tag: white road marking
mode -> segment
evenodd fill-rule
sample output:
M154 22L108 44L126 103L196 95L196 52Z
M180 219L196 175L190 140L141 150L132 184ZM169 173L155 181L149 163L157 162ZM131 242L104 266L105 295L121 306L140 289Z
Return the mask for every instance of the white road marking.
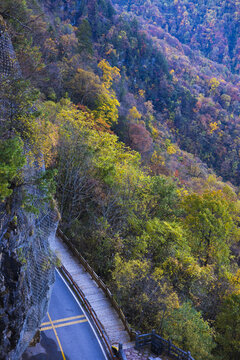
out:
M84 314L88 320L88 322L98 342L104 356L106 360L108 360L108 357L107 357L103 347L95 330L89 319L88 315L83 308L79 301L76 297L74 293L71 288L70 288L68 284L61 274L57 268L56 270L57 272L69 290L77 303L81 310Z

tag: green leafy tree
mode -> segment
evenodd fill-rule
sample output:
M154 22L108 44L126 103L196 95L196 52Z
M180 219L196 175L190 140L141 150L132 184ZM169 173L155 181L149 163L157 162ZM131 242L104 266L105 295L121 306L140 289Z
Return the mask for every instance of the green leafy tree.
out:
M164 335L172 340L173 343L186 351L190 351L193 357L200 360L213 359L213 357L211 353L215 346L213 339L213 331L207 322L203 320L201 313L196 311L193 307L190 302L186 302L177 309L174 309L168 318L165 319L164 324Z
M23 151L23 143L19 136L11 139L5 140L0 140L0 199L1 201L12 194L13 189L16 182L20 179L19 172L26 162L26 160Z
M117 122L118 116L118 108L120 105L116 97L116 94L105 86L105 83L101 83L99 77L92 72L88 71L78 68L76 72L71 80L67 82L67 86L74 101L77 103L83 104L91 109L96 119L100 118L106 121L110 125Z
M101 84L99 77L92 72L84 70L85 69L78 68L76 72L72 78L66 84L69 91L74 102L82 104L88 107L92 110L97 108L99 102L99 98L102 93L102 89Z
M213 191L211 192L206 192L202 195L194 194L189 195L184 199L183 204L186 214L185 223L188 226L192 236L191 246L195 255L199 256L199 260L202 265L216 263L219 265L229 265L230 245L234 238L234 232L236 228L234 217L233 204L226 199L221 191Z
M126 261L117 254L115 260L115 268L113 272L113 276L116 292L119 300L135 329L143 331L150 331L154 327L156 331L161 332L162 321L164 316L170 314L173 309L179 307L178 296L174 291L170 283L167 282L164 276L162 269L158 268L152 270L150 261L145 259L135 259Z
M181 224L175 221L162 221L158 218L153 218L148 221L146 225L146 236L148 240L148 253L152 255L152 258L155 264L160 264L162 263L171 256L175 256L178 252L190 254L191 252L190 248L187 241L186 236L185 230Z
M228 360L238 360L240 357L240 294L232 294L225 299L221 307L219 314L217 315L215 327L217 332L216 337L216 341L218 345L217 353L219 354L221 359Z
M92 38L92 32L91 27L87 19L83 19L80 24L76 33L78 41L78 47L80 54L84 53L83 54L88 57L93 55Z

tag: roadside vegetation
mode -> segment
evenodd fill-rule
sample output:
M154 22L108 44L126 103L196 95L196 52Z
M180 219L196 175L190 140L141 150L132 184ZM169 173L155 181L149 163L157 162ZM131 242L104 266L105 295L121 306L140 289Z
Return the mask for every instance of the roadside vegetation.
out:
M48 173L39 182L49 195L54 192L62 218L61 227L98 274L108 283L132 326L138 331L147 332L153 329L182 348L190 351L197 360L238 360L240 355L240 324L239 215L240 205L238 192L239 144L237 119L239 107L237 75L226 72L224 80L213 66L211 75L196 67L193 81L193 64L189 65L189 73L179 74L178 65L173 70L173 53L164 54L153 37L142 28L143 24L129 14L117 12L108 0L80 2L44 1L2 0L0 6L0 13L11 37L23 78L14 82L2 82L1 97L15 106L9 120L0 129L0 199L5 202L15 187L21 185L21 171L28 158L45 164ZM229 66L235 69L235 56ZM183 65L183 56L178 61Z

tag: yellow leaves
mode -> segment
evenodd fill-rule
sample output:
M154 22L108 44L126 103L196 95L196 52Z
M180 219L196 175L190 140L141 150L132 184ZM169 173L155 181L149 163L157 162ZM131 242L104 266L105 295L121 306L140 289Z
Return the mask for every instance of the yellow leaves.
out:
M140 281L145 279L148 273L150 268L150 263L146 260L131 260L127 262L123 262L123 260L119 255L115 255L115 269L113 273L113 278L116 282L116 283L119 288L123 288L131 286L132 283L136 281Z
M55 42L52 38L47 38L44 43L44 50L46 51L47 55L48 58L50 59L55 58L58 54L58 49Z
M41 121L41 125L39 129L41 140L40 149L41 147L41 153L43 154L45 162L47 168L50 164L51 165L57 154L56 149L57 144L59 139L58 126L49 122L43 123L45 122Z
M165 142L165 146L168 154L171 155L176 154L178 152L178 148L175 144L171 143L171 140L170 139L166 139Z
M165 165L165 161L162 155L161 155L156 151L154 151L151 158L151 163L155 165L160 165L164 166Z
M138 92L140 96L140 97L144 97L145 93L145 90L141 89L140 88Z
M68 85L71 91L74 96L75 100L93 110L93 112L95 119L101 118L104 122L110 125L117 122L118 118L118 108L120 105L117 99L114 91L110 89L111 81L104 79L108 82L100 83L100 78L93 73L79 68L71 81L69 81ZM102 63L103 66L106 63Z
M220 81L215 78L211 78L213 79L210 79L209 84L210 88L210 92L213 94L215 94L216 90L219 86L220 85Z
M120 78L120 70L116 67L111 67L109 63L104 59L98 64L98 66L102 71L103 72L102 79L106 88L106 89L110 89L111 85L112 87L112 82L118 78Z
M218 180L215 174L210 174L207 179L207 183L211 185L215 185L218 181Z
M112 91L107 90L109 89L105 89L105 94L102 94L102 96L100 96L100 104L97 109L92 112L95 114L96 118L99 117L103 118L108 124L112 125L113 123L117 123L118 117L118 108L120 104L115 96L115 93Z
M97 65L103 71L102 80L103 82L101 86L105 91L101 91L98 100L100 104L94 112L95 116L103 118L108 124L111 124L117 122L118 116L118 110L117 107L121 106L117 99L114 91L110 90L113 81L120 77L120 70L116 67L111 67L109 63L104 59Z
M212 134L213 134L213 132L219 129L218 123L216 122L211 122L209 125L210 128L209 133Z
M72 137L81 137L81 141L89 148L89 151L93 151L95 155L93 161L94 168L103 176L104 180L109 182L113 181L124 186L141 180L142 176L146 177L140 167L140 156L137 152L132 151L123 144L119 142L117 136L108 132L99 132L99 126L104 126L104 122L97 118L97 121L91 112L82 111L68 101L58 113L56 117L61 135L70 146L74 146Z
M179 300L178 296L176 292L171 292L166 298L164 302L166 306L166 307L168 310L168 314L170 314L173 310L174 309L178 309L180 306ZM166 285L167 287L167 284Z
M173 83L176 84L178 82L178 78L175 76L175 72L173 68L170 72L170 73L173 77L172 78Z
M167 317L171 315L171 314L174 309L178 309L180 306L179 299L177 294L169 284L165 282L161 285L159 284L160 285L159 298L158 300L161 305L159 308L160 309L157 315L157 320L160 324L162 321L163 316ZM164 310L164 315L163 312L163 308Z
M238 269L236 273L230 277L230 283L235 287L234 292L235 293L240 295L240 269Z
M128 119L133 121L137 121L141 119L142 115L140 114L135 106L134 106L129 110L128 115Z
M176 153L178 150L176 146L172 144L170 144L167 148L167 153L170 155L176 154Z
M156 139L158 138L159 134L158 128L157 130L153 125L151 128L151 132L153 139L157 140Z
M152 155L151 159L151 163L150 168L153 174L159 174L164 166L165 166L165 160L163 156L155 150Z
M76 106L69 104L71 106L67 107L63 107L58 113L56 118L57 122L61 128L66 130L67 132L69 128L69 125L74 128L75 128L76 131L80 131L83 128L87 129L92 127L90 126L94 124L93 119L86 116L84 116L84 113L78 110Z
M178 196L179 194L179 197L185 197L189 195L189 191L186 189L182 187L183 188L178 188L177 191Z
M164 274L164 272L162 268L161 267L157 267L157 269L156 267L152 275L154 280L157 281L161 280L163 278Z
M23 125L25 130L22 136L26 137L29 145L28 156L31 162L37 160L41 165L43 158L46 166L50 165L56 155L56 150L55 150L58 139L58 126L43 118L38 119L32 118L22 117L18 119Z
M123 30L119 32L118 38L119 40L126 39L127 39L127 35L126 31Z

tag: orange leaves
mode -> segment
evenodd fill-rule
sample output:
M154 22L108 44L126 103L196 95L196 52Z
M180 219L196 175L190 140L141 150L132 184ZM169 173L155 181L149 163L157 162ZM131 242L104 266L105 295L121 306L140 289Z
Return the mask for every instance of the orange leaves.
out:
M113 132L111 130L111 125L106 122L103 118L97 118L95 121L93 128L98 131L101 132L107 132L113 134Z

